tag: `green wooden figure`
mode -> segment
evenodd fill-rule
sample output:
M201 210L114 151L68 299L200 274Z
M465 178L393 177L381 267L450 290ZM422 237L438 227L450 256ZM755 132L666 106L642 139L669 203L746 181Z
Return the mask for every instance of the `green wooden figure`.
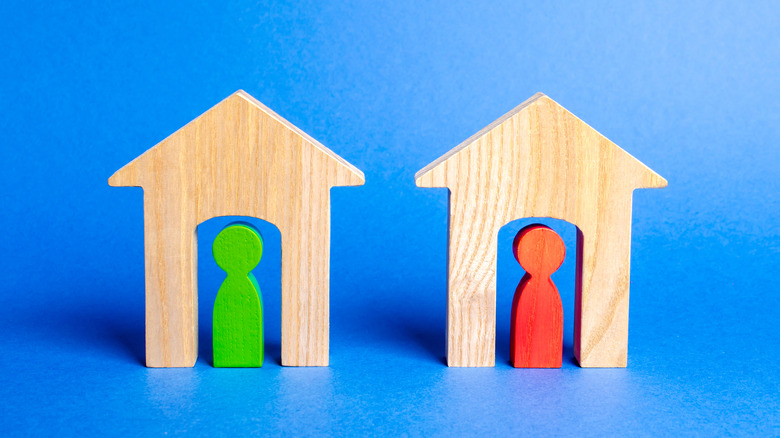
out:
M263 240L261 234L249 224L235 223L223 229L216 238L213 245L213 255L218 266L226 272L227 276L218 291L214 305L213 318L213 347L214 367L261 367L264 359L263 316L262 303L259 286L251 271L260 261L263 249Z

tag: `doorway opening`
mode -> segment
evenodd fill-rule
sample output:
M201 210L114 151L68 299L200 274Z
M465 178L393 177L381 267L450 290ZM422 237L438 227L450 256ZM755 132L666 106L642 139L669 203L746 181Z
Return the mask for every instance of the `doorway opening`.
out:
M503 226L498 233L496 317L496 354L497 362L511 365L510 348L510 334L512 302L517 287L526 272L513 255L513 242L518 232L525 226L538 223L551 228L562 238L566 251L563 263L551 276L561 297L564 317L563 330L563 364L575 363L573 347L577 246L577 227L567 221L545 217L515 219Z
M213 323L212 316L217 293L227 275L215 262L212 252L212 246L217 235L228 225L238 222L253 225L260 233L263 240L262 258L257 266L251 271L257 281L260 291L263 309L264 350L265 354L264 366L269 363L281 364L281 233L274 224L258 218L241 216L220 216L205 221L197 226L198 276L198 357L213 366Z

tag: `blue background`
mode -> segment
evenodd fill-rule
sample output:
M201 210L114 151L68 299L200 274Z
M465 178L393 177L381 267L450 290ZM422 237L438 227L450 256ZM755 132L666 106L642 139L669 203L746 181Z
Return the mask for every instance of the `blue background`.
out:
M0 306L0 427L4 434L270 434L474 435L479 433L638 434L780 434L778 306L780 123L780 8L776 2L543 2L385 2L226 2L4 2L0 2L0 227L3 244ZM266 307L267 359L262 369L212 369L210 310L223 275L210 256L210 242L229 219L215 219L200 225L200 358L193 369L145 369L142 190L109 188L105 180L117 169L241 87L365 172L366 186L332 190L331 367L283 369L279 364L279 233L272 225L254 220L266 238L266 255L256 271ZM572 359L574 226L550 221L563 236L570 254L555 278L563 298L565 314L564 363L560 370L515 370L509 366L509 305L523 271L511 256L511 238L526 221L511 222L500 232L496 368L451 370L444 365L446 246L446 190L416 189L413 173L535 93L541 90L669 180L668 189L635 191L628 369L580 369Z

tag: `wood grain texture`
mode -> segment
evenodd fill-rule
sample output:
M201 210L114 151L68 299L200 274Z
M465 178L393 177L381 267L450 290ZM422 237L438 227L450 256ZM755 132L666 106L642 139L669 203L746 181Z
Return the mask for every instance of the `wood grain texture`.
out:
M277 225L282 237L282 364L292 366L324 366L328 364L329 318L330 192L330 187L363 185L363 173L244 92L239 90L116 172L109 180L110 186L138 186L144 189L146 300L146 362L149 367L193 367L197 354L197 225L213 217L234 215L260 218Z
M213 367L262 367L264 354L263 312L261 291L252 271L260 261L263 253L263 240L261 234L250 224L235 223L224 228L215 239L212 249L215 262L227 275L220 287L216 296L213 311Z
M562 364L563 310L560 295L550 276L563 264L565 256L565 246L560 236L548 227L540 224L533 224L520 229L513 242L513 252L517 260L526 272L515 292L511 312L510 345L510 360L515 368L560 368Z
M517 218L548 217L565 220L578 226L578 273L575 302L575 355L582 367L625 367L627 360L628 311L630 260L632 193L635 188L658 188L666 186L667 181L548 97L539 93L417 173L415 177L418 187L449 187L448 293L447 316L447 360L449 366L493 366L495 359L495 320L497 235L502 226Z

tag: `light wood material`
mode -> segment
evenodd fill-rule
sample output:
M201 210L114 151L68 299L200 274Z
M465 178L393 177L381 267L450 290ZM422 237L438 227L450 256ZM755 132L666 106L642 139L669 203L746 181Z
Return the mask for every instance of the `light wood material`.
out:
M545 95L540 92L417 173L415 179L418 187L446 187L450 190L449 209L447 336L447 361L449 366L493 366L495 361L495 324L497 236L502 226L517 218L550 217L564 220L578 226L578 262L575 303L575 355L582 367L625 367L627 360L628 313L631 231L632 191L637 188L666 187L667 181Z
M146 301L146 364L151 367L193 367L197 354L197 225L213 217L233 215L256 217L276 224L282 236L282 364L293 366L324 366L328 364L329 324L330 187L363 185L363 173L244 92L239 90L116 172L109 180L110 186L141 186L144 190Z

